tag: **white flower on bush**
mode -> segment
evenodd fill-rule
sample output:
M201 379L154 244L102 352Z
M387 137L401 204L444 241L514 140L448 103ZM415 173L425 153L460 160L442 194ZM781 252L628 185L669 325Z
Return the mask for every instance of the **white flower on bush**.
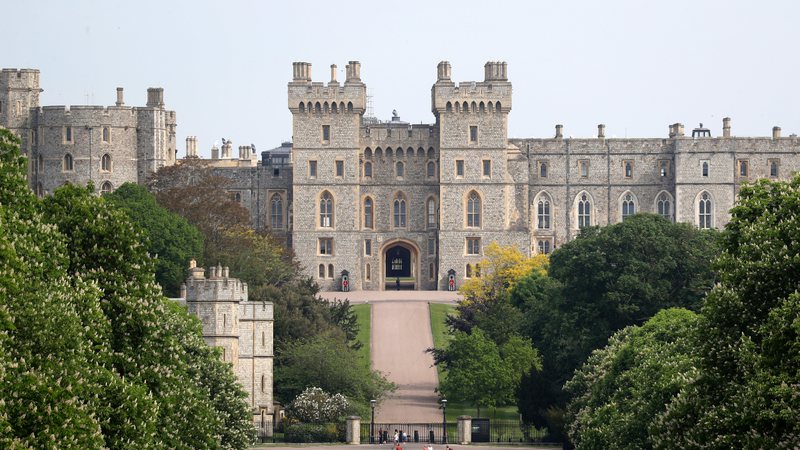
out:
M324 423L337 421L340 417L344 415L349 408L349 403L347 399L344 395L338 393L332 395L317 387L308 387L292 401L287 408L287 414L291 417L306 423Z

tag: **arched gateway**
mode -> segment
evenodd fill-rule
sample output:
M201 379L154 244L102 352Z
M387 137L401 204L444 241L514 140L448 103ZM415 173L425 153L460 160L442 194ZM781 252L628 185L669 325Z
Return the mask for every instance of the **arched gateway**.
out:
M398 289L398 279L400 289L410 290L416 290L420 288L419 277L419 250L415 244L411 242L403 240L393 240L384 244L382 248L382 281L381 285L384 290L393 290Z

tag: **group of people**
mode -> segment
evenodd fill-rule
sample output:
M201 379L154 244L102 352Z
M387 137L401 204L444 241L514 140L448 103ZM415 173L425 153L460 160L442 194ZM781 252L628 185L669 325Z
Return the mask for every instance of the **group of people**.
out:
M406 432L395 429L393 436L394 450L403 450L401 445L409 442L409 437ZM380 429L378 434L379 438L379 444L388 443L388 431L384 431L383 429ZM433 450L433 445L429 444L425 446L424 445L423 450ZM453 450L447 444L444 450Z

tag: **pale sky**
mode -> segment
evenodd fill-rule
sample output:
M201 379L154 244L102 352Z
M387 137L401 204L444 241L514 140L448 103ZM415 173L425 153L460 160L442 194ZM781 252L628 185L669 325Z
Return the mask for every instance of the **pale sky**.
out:
M563 123L565 136L593 137L598 123L605 123L607 137L667 137L669 123L682 122L688 132L702 121L715 136L721 134L722 117L731 116L734 136L769 136L774 125L782 126L784 136L800 132L800 58L800 2L792 1L516 1L298 1L284 4L264 1L4 1L0 43L0 67L41 69L42 105L89 104L114 105L117 85L125 88L126 105L144 106L147 87L163 86L167 108L177 110L179 158L185 156L185 136L197 135L200 153L208 156L211 145L225 136L235 146L254 143L261 152L291 138L291 118L285 98L294 60L311 62L314 81L329 81L329 64L337 63L342 81L347 60L360 60L362 79L372 94L375 116L388 121L394 108L405 121L432 123L430 93L439 60L451 61L453 81L482 81L485 61L505 60L514 90L509 137L553 137L555 123Z

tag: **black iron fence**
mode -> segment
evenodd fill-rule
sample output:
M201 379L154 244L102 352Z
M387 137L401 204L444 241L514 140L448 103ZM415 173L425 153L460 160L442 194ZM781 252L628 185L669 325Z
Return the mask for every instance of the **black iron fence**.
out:
M445 440L445 435L444 428L442 423L374 423L374 433L372 433L370 422L362 422L360 434L362 443L393 443L395 433L398 433L398 440L402 442L439 444L455 442L457 427L456 423L447 423L447 440Z
M547 433L545 429L538 429L531 425L527 425L514 420L486 420L488 423L488 432L489 442L500 443L542 443ZM475 436L476 426L480 426L479 419L473 419L473 442Z

